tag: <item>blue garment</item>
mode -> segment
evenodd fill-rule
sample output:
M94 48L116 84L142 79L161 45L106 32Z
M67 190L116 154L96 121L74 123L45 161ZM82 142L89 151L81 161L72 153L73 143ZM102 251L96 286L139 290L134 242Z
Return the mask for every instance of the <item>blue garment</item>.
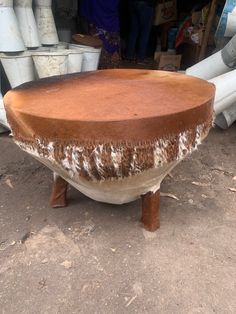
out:
M128 44L127 51L126 55L128 59L132 59L136 56L138 59L143 60L146 56L146 51L151 27L154 10L147 2L143 1L130 1L129 5L131 20L131 26ZM137 47L137 52L135 51Z
M118 8L119 0L83 0L81 6L81 15L85 17L87 20L98 28L100 28L108 32L118 32L119 30L119 19Z

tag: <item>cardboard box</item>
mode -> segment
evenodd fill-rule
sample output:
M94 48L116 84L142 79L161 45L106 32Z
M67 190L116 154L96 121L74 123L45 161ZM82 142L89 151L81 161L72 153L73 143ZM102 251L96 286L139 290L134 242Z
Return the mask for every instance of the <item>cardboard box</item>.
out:
M154 60L158 65L160 61L160 57L163 55L175 55L175 54L174 50L173 52L169 52L168 50L168 52L158 51L156 52L155 52L154 56Z
M179 70L180 69L181 61L181 55L177 55L173 52L156 52L154 58L154 59L156 63L156 69L174 72Z
M160 25L168 22L175 21L177 18L177 13L176 0L163 0L163 1L157 4L155 11L155 15L153 23L153 25Z
M161 70L175 72L179 70L180 69L181 61L181 55L171 55L165 54L167 55L161 55L159 64L158 69Z

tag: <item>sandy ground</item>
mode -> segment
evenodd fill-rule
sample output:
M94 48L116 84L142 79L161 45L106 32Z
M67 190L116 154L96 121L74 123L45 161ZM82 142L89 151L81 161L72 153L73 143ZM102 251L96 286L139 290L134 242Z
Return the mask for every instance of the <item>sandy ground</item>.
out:
M236 177L236 124L227 131L213 130L200 149L174 169L171 177L167 177L162 185L162 192L174 194L179 200L166 197L161 198L161 228L155 233L147 233L139 226L140 210L140 200L126 205L116 206L95 202L71 188L69 192L69 207L61 209L49 209L48 202L51 188L52 176L49 170L29 156L19 150L10 137L4 135L0 135L0 314L25 313L29 314L80 313L182 313L214 313L225 314L236 313Z

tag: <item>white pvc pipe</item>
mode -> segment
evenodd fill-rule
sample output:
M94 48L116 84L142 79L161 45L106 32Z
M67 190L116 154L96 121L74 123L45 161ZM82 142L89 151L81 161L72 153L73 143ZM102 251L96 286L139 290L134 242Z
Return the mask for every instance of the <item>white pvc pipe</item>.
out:
M228 108L234 103L236 102L236 92L234 93L233 93L229 95L220 101L219 102L215 102L214 105L214 110L216 115L220 114L222 112Z
M5 52L7 52L24 51L25 49L24 43L20 32L18 22L15 13L13 9L13 0L0 0L0 51Z
M224 111L217 116L216 116L215 120L215 124L219 126L220 128L225 129L226 129L232 125L236 119L236 103L235 103L232 105Z
M232 38L221 51L219 51L211 56L194 65L186 70L186 74L208 80L227 72L231 71L232 69L236 67L236 36L235 34Z
M19 25L22 36L26 47L33 47L33 48L41 46L41 43L40 43L38 31L35 19L32 8L32 0L15 0L14 3L14 9Z
M233 71L223 74L208 81L212 83L216 86L216 93L215 97L214 110L216 115L220 113L229 107L234 103L236 103L236 70L233 70Z
M230 69L224 62L221 56L221 51L220 51L207 58L187 69L185 73L189 75L208 80L215 77L227 72L231 71L231 67Z
M31 54L28 52L22 52L24 53L16 54L1 54L0 56L1 62L10 84L12 88L13 88L26 82L32 81L35 79L33 62L32 59Z

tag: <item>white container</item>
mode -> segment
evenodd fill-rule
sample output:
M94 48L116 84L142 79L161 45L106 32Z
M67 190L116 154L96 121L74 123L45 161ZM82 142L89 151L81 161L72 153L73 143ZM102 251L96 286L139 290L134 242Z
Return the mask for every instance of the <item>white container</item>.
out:
M34 71L34 67L31 55L29 52L22 52L24 53L16 54L1 54L0 57L4 70L11 86L13 88L26 82L33 81L35 78Z
M71 49L82 49L83 51L83 58L82 67L81 71L83 72L90 71L94 71L98 69L99 62L101 53L101 48L95 48L87 46L72 44L70 44L69 47Z
M14 9L19 25L22 36L26 47L33 48L41 46L41 43L40 43L38 31L35 19L32 8L32 0L15 0L14 3Z
M54 18L52 13L51 6L52 1L50 0L35 0L35 16L40 38L41 43L45 45L53 45L58 44L59 41L55 24Z
M82 68L82 72L90 71L94 71L98 69L99 62L100 58L101 50L99 49L90 49L92 50L88 50L84 51L83 56Z
M36 70L39 77L39 78L43 78L52 76L57 75L62 75L67 74L68 62L68 52L65 50L60 51L54 50L56 51L44 52L36 52L32 53L32 55Z
M24 43L20 32L19 27L15 13L13 9L13 0L0 0L0 51L5 52L11 52L24 51L25 49Z
M68 50L68 73L72 73L81 72L83 59L83 51L78 49L70 49L72 50Z

